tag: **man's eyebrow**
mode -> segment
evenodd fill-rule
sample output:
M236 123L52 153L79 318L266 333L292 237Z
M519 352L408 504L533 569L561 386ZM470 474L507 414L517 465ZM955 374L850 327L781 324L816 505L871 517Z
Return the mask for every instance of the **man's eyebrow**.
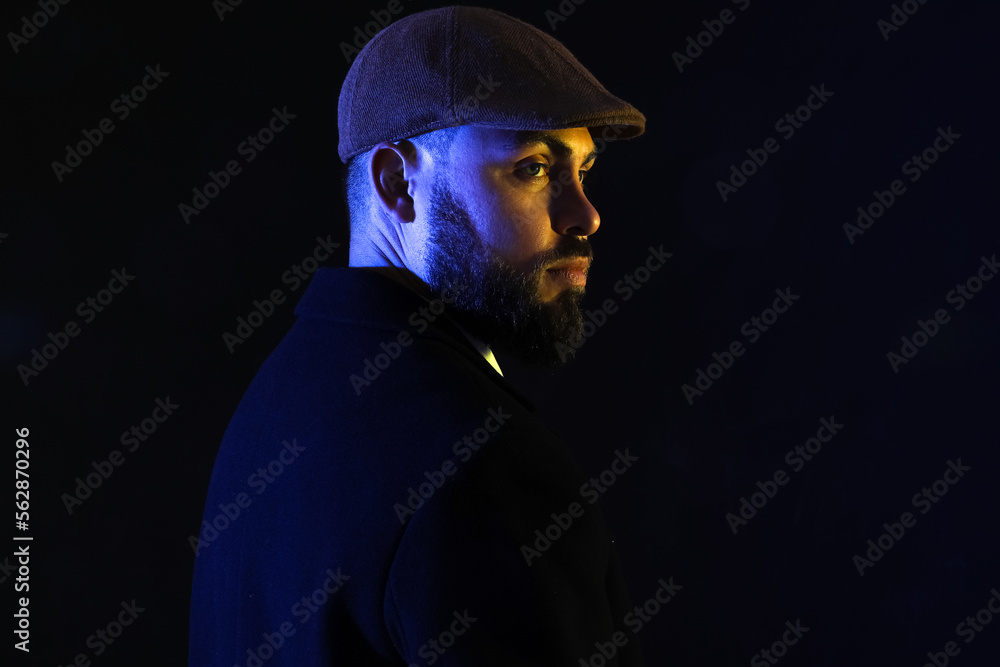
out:
M559 159L568 160L573 156L573 149L559 138L543 130L522 130L516 132L510 144L512 148L519 149L540 143L545 144ZM598 153L596 148L583 157L582 166L586 165L594 160Z

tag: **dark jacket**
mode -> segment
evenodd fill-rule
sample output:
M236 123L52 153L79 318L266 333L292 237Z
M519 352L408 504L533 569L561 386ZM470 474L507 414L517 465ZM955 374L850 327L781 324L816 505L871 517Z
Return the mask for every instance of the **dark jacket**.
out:
M535 415L531 406L487 362L436 306L384 276L362 269L319 269L296 309L299 320L259 370L226 431L213 471L195 567L191 620L190 665L202 667L356 665L579 665L603 648L616 654L606 665L641 665L636 637L618 648L610 641L630 609L617 557L598 506L580 492L587 480L568 448Z

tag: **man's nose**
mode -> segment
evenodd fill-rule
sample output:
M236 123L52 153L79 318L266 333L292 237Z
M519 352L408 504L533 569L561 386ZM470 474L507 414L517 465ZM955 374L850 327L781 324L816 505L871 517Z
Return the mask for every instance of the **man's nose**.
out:
M567 184L559 183L561 190L553 199L551 209L552 224L554 231L562 235L566 235L587 237L595 233L600 225L600 215L586 196L581 182L576 179Z

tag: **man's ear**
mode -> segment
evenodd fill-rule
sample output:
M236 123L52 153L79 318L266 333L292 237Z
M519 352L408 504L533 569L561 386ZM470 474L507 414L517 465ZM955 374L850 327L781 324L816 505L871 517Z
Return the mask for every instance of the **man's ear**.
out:
M372 153L370 167L370 176L383 209L393 221L400 223L414 222L415 217L414 203L410 192L411 180L416 169L415 159L416 154L415 147L406 140L397 144L384 142L376 146Z

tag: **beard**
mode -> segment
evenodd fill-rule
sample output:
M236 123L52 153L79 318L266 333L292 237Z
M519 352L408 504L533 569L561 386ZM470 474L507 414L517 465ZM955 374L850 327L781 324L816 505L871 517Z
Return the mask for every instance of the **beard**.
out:
M547 303L541 300L540 292L546 269L557 261L583 257L592 258L592 249L588 241L580 237L562 236L558 246L541 254L529 272L517 269L502 258L482 240L466 210L462 208L446 188L437 186L430 201L430 246L427 257L428 284L436 292L448 291L454 296L448 312L459 324L491 347L508 351L526 365L542 368L555 368L567 362L582 338L583 318L580 308L584 287L572 286Z

